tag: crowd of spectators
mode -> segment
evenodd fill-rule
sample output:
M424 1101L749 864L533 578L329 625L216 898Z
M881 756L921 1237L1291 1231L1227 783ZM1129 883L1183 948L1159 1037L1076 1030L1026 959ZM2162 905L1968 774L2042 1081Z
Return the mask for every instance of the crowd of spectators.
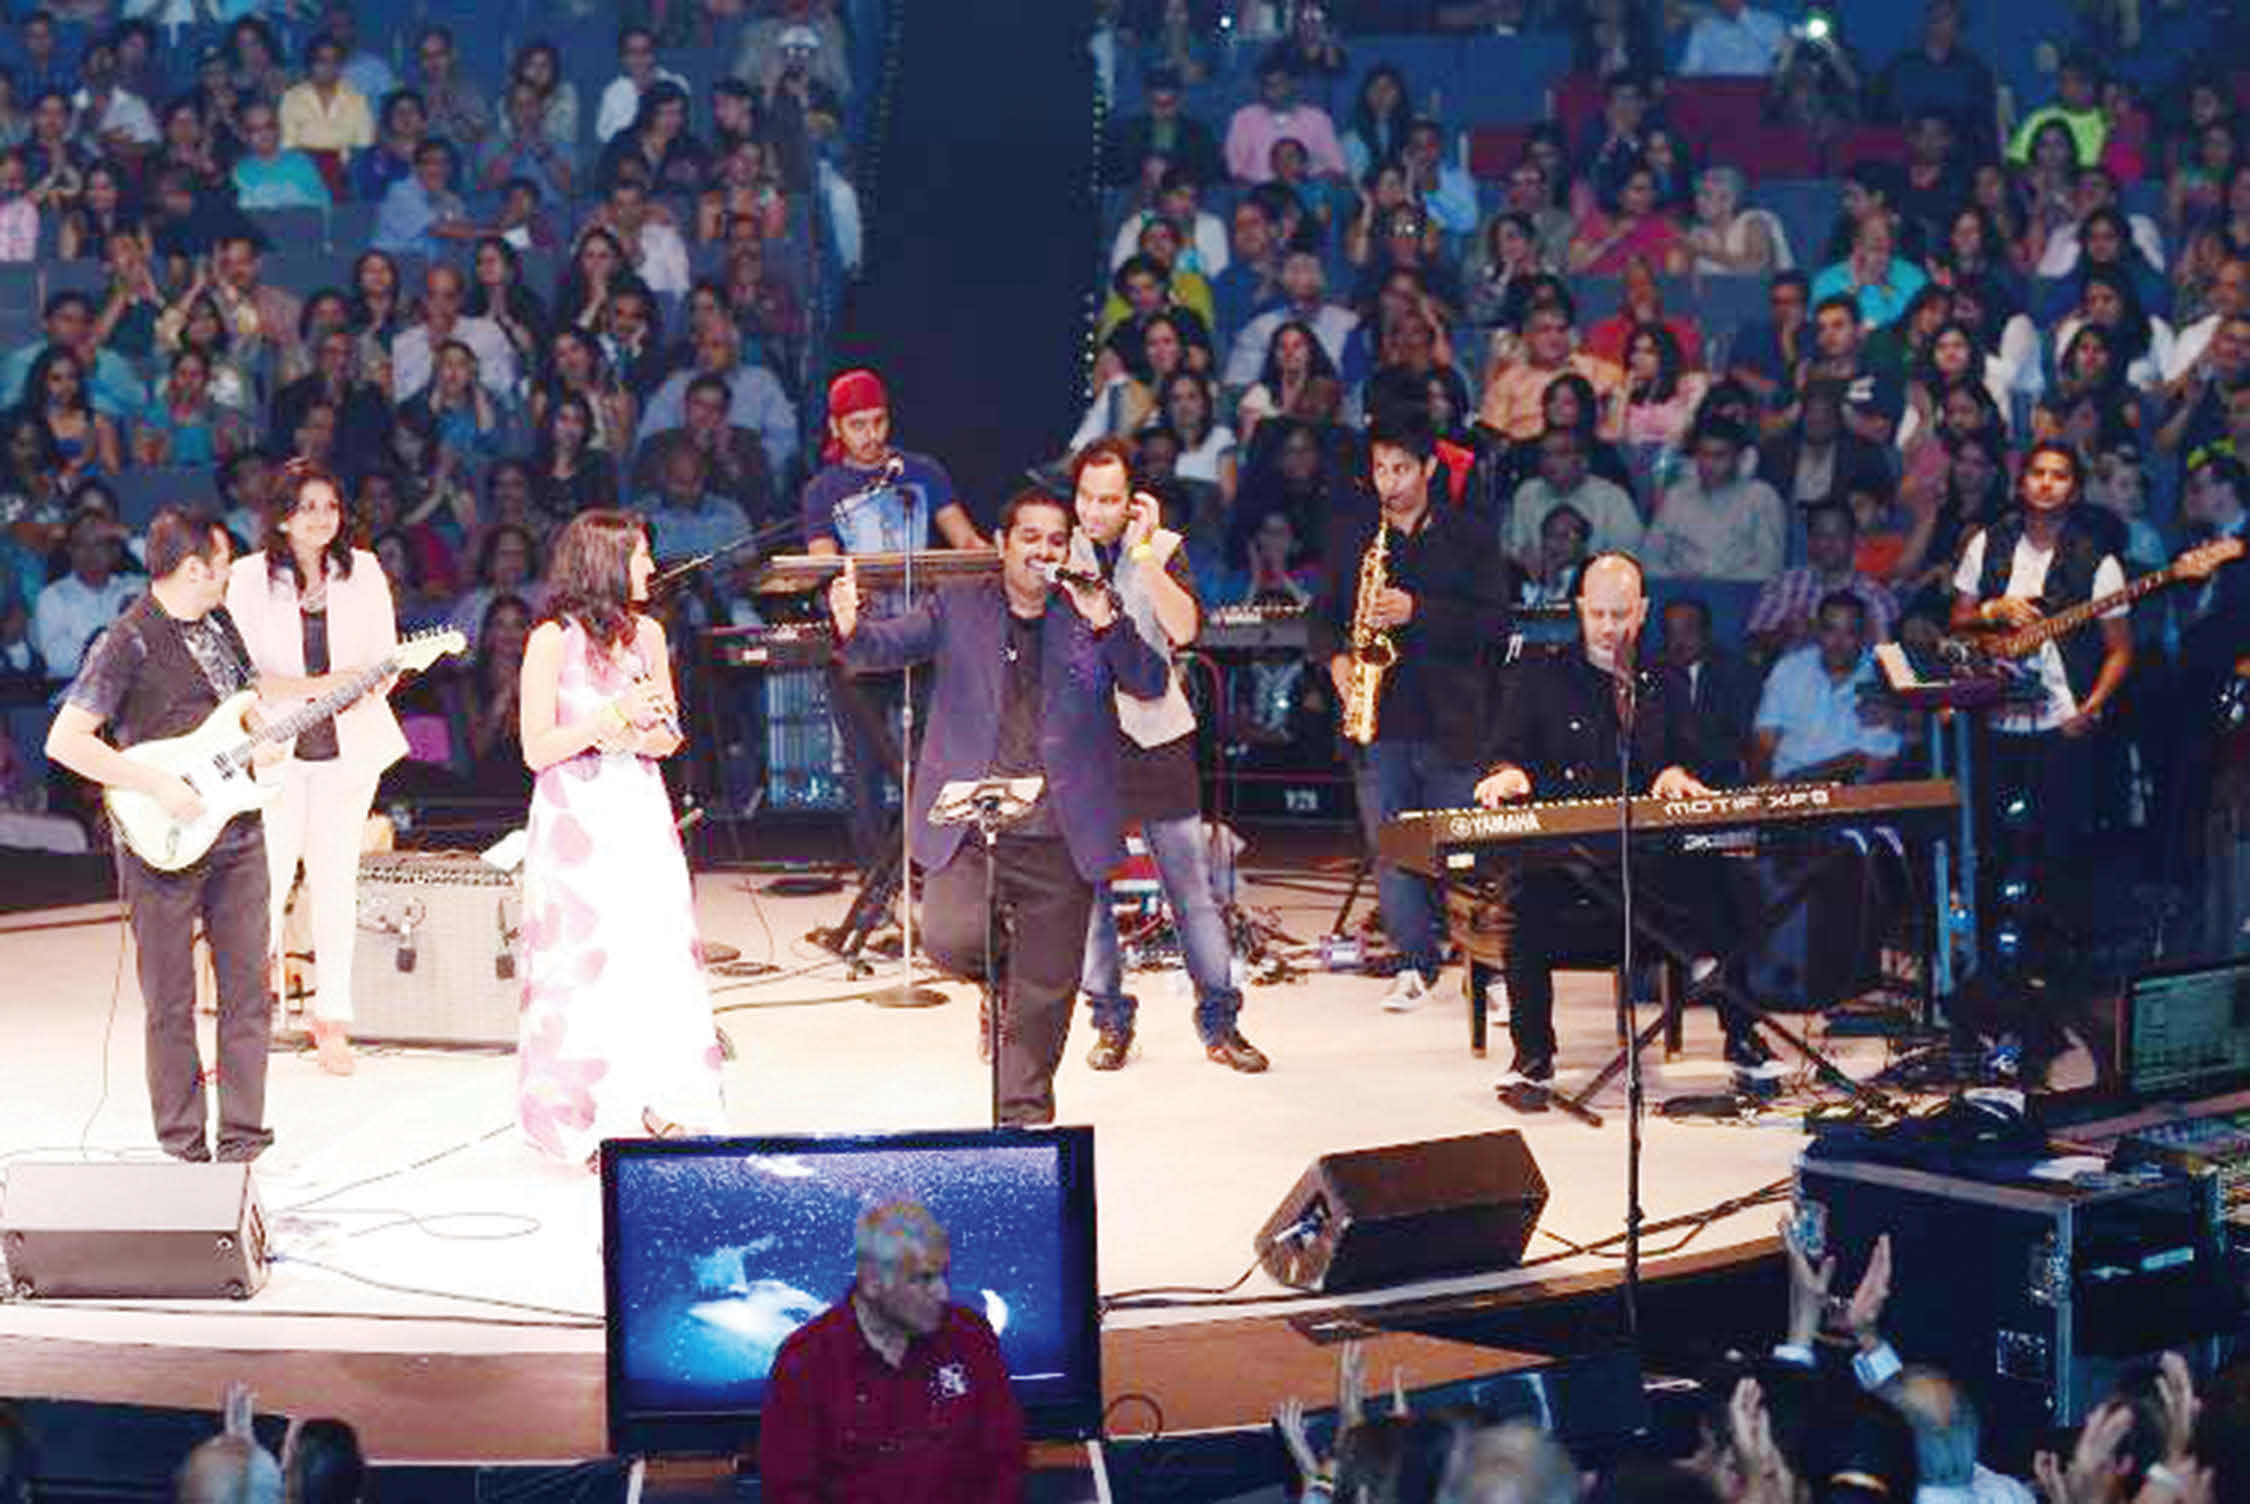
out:
M1789 1297L1776 1342L1756 1355L1733 1350L1712 1364L1692 1391L1693 1425L1660 1425L1597 1458L1574 1456L1548 1428L1582 1419L1571 1414L1497 1418L1467 1404L1409 1408L1410 1374L1393 1372L1384 1398L1370 1397L1364 1351L1355 1339L1339 1347L1337 1395L1325 1415L1292 1398L1275 1413L1275 1430L1297 1480L1288 1497L1326 1504L1796 1504L2222 1504L2250 1492L2250 1363L2200 1375L2177 1352L2126 1365L2076 1426L2035 1438L1992 1434L1974 1397L1985 1376L1950 1374L1893 1348L1883 1322L1903 1281L1935 1279L1933 1271L1894 1269L1887 1235L1865 1250L1850 1294L1838 1288L1836 1255L1807 1251L1791 1217L1781 1222ZM248 1390L237 1384L227 1398L223 1430L180 1461L171 1495L182 1504L352 1504L382 1490L350 1424L328 1418L292 1424L277 1458L254 1434ZM38 1496L39 1437L0 1404L0 1504L26 1504Z
M1596 0L1581 5L1232 6L1169 1L1116 8L1096 47L1116 96L1103 171L1117 222L1089 406L1073 440L1130 437L1185 528L1206 604L1287 604L1359 561L1335 557L1366 497L1361 433L1385 404L1425 407L1439 427L1449 497L1498 531L1522 606L1567 600L1576 564L1599 549L1630 548L1649 565L1659 600L1697 603L1703 628L1670 645L1685 668L1743 656L1767 688L1735 705L1712 756L1780 776L1850 755L1849 774L1906 767L1916 745L1872 712L1840 718L1838 695L1872 681L1871 647L1892 637L1926 647L1947 631L1964 545L2015 507L2022 457L2042 439L2070 448L2093 524L2130 574L2157 568L2189 544L2243 531L2250 422L2250 167L2234 81L2196 55L2176 58L2177 88L2146 90L2109 69L2093 47L2117 22L2088 13L2085 36L2058 35L2050 98L2011 99L1975 50L1963 0L1926 0L1918 39L1894 58L1859 60L1845 19L1786 17L1734 0L1684 6ZM1575 68L1546 82L1551 117L1523 127L1452 117L1384 48L1384 35L1419 28L1485 35L1572 30ZM2146 816L2151 772L2168 765L2145 708L2162 699L2182 639L2241 607L2231 586L2152 597L2136 607L2133 677L2107 725L2101 816L2121 827ZM1757 154L1776 132L1828 142L1826 179L1778 178ZM1724 101L1753 110L1738 134L1691 129ZM1822 135L1805 111L1852 127Z
M1409 1413L1402 1378L1394 1375L1388 1407L1365 1398L1364 1359L1351 1343L1339 1355L1334 1441L1323 1455L1300 1400L1285 1404L1275 1421L1303 1485L1299 1498L1344 1504L1574 1504L1585 1497L1620 1504L2041 1504L2209 1504L2243 1497L2250 1478L2250 1369L2239 1361L2199 1386L2190 1365L2176 1353L2131 1366L2075 1429L2050 1438L1996 1438L1985 1430L1973 1393L1983 1375L1950 1375L1893 1349L1882 1332L1894 1280L1888 1238L1878 1239L1851 1294L1833 1293L1835 1257L1809 1258L1783 1223L1790 1292L1782 1339L1761 1356L1730 1353L1700 1378L1691 1448L1685 1456L1640 1456L1605 1469L1590 1469L1531 1418L1498 1422L1468 1406ZM2029 1466L1993 1466L2008 1447Z
M40 751L48 705L93 636L142 586L134 527L162 502L208 503L224 513L239 552L266 543L275 477L290 458L313 459L342 477L357 531L387 570L404 629L449 622L472 636L475 662L406 693L415 772L431 788L516 793L526 786L513 743L514 662L538 607L544 542L581 509L625 505L650 515L660 558L714 546L793 511L824 286L857 255L857 204L846 173L855 89L835 0L783 0L696 9L689 35L635 23L614 32L614 62L573 71L533 15L527 39L356 13L346 0L212 24L96 3L29 13L0 53L0 263L0 319L0 701L0 808L40 810L51 795ZM590 23L558 16L584 63Z

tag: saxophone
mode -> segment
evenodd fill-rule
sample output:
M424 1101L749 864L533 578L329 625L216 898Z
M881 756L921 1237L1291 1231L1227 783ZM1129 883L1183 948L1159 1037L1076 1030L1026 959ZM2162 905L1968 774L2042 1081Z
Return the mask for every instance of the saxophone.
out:
M1387 522L1379 522L1376 534L1363 555L1360 566L1349 648L1351 660L1342 702L1342 732L1347 739L1362 746L1373 742L1377 734L1377 709L1383 678L1398 659L1397 649L1387 629L1376 626L1371 619L1373 600L1390 585L1389 564L1390 531Z

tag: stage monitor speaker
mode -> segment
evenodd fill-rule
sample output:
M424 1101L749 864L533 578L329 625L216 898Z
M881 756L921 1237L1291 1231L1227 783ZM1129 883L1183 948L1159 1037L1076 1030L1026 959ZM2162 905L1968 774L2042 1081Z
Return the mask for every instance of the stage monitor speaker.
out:
M1334 1291L1502 1269L1518 1264L1547 1199L1547 1187L1520 1132L1509 1130L1323 1155L1309 1167L1256 1236L1256 1253L1267 1272L1279 1282L1305 1290Z
M155 1163L17 1163L7 1170L4 1202L0 1200L0 1251L4 1251L9 1284L18 1298L148 1297L246 1299L264 1285L268 1267L266 1227L248 1164Z

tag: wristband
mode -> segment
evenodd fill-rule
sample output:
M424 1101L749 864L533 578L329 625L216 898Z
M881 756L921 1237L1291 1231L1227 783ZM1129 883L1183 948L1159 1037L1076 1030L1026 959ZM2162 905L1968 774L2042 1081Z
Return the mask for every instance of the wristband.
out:
M1146 563L1154 559L1156 551L1152 542L1144 541L1134 545L1129 552L1129 558L1138 563Z
M2144 1481L2158 1484L2168 1489L2176 1495L2184 1495L2186 1491L2182 1481L2175 1472L2162 1462L2155 1462L2144 1470Z

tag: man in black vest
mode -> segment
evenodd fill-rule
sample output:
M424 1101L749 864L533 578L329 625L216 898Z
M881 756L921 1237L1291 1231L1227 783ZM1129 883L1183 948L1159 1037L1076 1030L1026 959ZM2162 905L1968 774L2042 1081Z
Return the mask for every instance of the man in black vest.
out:
M1675 800L1712 794L1693 769L1700 764L1686 674L1670 663L1635 664L1648 605L1641 565L1628 553L1595 555L1582 570L1576 603L1582 635L1578 644L1520 660L1501 699L1492 768L1475 787L1476 802L1490 808L1521 800L1613 798L1623 791ZM1615 911L1593 904L1567 872L1536 867L1516 875L1505 970L1514 1061L1499 1088L1502 1099L1519 1110L1544 1107L1544 1086L1554 1076L1553 973L1556 958L1612 953L1621 937ZM1717 941L1729 924L1722 887L1705 864L1676 860L1657 870L1639 869L1635 900L1668 900L1688 921L1679 927L1701 941ZM1747 1014L1722 1000L1727 1060L1748 1070L1770 1062ZM1480 964L1472 971L1472 987L1488 986L1491 972Z
M261 815L252 811L230 820L207 855L176 873L150 868L120 842L116 854L138 954L138 976L146 1014L147 1079L156 1134L165 1152L182 1160L209 1161L202 1063L197 1044L193 921L201 916L211 946L218 988L219 1159L254 1159L273 1139L263 1120L271 1009L266 967L268 882ZM49 733L49 758L104 786L130 789L153 798L175 819L200 814L201 800L182 779L123 756L134 744L191 733L225 699L256 682L245 645L223 606L230 564L229 538L214 518L166 507L147 528L145 558L154 584L90 648Z
M1984 807L1995 814L1983 868L1997 886L2036 885L2038 902L2015 907L2040 915L2049 939L2080 934L2091 916L2083 847L2108 792L2096 788L2095 736L2133 662L2133 639L2125 605L2102 615L2095 633L2073 632L2043 644L2027 661L2037 680L2039 695L1990 716ZM2019 486L2019 510L1970 537L1955 573L1952 624L1955 630L2019 631L2051 615L2124 588L2126 577L2091 508L2079 505L2084 479L2074 450L2050 441L2030 450ZM2066 952L2015 929L1996 892L1982 906L1995 960L2057 958ZM2052 1038L2024 1041L2036 1052Z

